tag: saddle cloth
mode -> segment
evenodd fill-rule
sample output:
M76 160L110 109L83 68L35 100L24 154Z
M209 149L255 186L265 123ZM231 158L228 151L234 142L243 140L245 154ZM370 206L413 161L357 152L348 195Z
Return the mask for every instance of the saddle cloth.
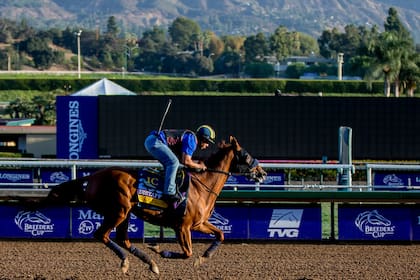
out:
M140 206L144 206L152 209L156 207L160 209L164 209L168 208L168 204L162 200L163 190L165 175L163 171L158 169L150 168L145 168L140 170L137 190L137 195ZM177 174L176 182L177 190L184 192L184 197L188 187L189 178L188 180L185 170L179 170Z

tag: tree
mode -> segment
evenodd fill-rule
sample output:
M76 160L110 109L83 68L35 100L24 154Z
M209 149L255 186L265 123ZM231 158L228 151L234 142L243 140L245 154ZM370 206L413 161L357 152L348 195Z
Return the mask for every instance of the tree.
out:
M393 82L395 96L399 97L399 88L401 83L400 79L401 77L400 73L402 69L411 69L402 64L406 64L415 51L413 41L410 36L407 36L409 33L403 26L399 20L395 8L389 8L389 14L384 24L385 30L379 37L378 43L374 48L374 56L372 66L371 65L369 76L374 78L378 78L380 73L382 73L384 77L384 93L386 97L390 97L391 85ZM409 76L406 72L405 76Z
M282 26L279 26L269 38L270 46L270 48L273 52L278 60L282 60L287 57L291 55L291 47L293 40L291 35L288 31L286 27Z
M298 79L304 73L306 69L306 65L304 63L298 62L299 63L294 63L290 65L286 68L285 74L286 74L288 78Z
M218 58L215 62L214 65L215 73L220 74L228 74L235 75L239 76L240 72L241 61L241 57L239 53L231 51L224 51Z
M260 62L264 61L266 55L268 55L270 50L268 41L266 39L264 34L263 33L259 33L256 35L252 35L246 38L245 43L244 41L245 58L247 62Z
M242 36L226 35L224 36L222 36L222 40L224 43L225 47L225 51L234 51L232 52L242 53L244 48L244 43L246 39L246 38Z
M116 38L117 37L119 33L119 29L117 24L116 22L116 18L114 16L110 16L108 19L107 24L107 28L106 35L112 37L112 38Z
M56 94L52 93L47 94L42 96L34 96L31 100L27 99L18 99L11 101L5 111L10 115L11 118L35 118L34 125L54 125L56 120L55 107L55 100Z
M201 33L201 29L197 23L191 20L184 17L177 17L169 27L168 30L170 36L173 44L175 44L181 51L193 50L198 39L198 37Z

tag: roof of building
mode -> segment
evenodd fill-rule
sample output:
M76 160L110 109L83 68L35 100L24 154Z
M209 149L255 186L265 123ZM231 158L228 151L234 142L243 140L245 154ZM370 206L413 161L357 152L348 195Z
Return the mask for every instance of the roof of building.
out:
M109 95L135 95L137 94L109 80L105 78L102 79L74 93L70 95L73 96L88 96Z
M56 134L56 126L47 126L43 125L29 126L8 126L0 125L0 134Z
M30 126L34 123L35 119L33 118L15 118L11 119L0 119L0 125L7 126Z

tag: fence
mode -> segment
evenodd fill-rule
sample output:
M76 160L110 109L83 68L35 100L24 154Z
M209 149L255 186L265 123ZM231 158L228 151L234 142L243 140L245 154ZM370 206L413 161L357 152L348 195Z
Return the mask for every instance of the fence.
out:
M211 218L223 228L228 229L225 235L240 238L264 238L264 233L269 233L268 238L292 239L299 236L304 239L317 239L318 229L328 220L328 239L335 239L338 230L341 239L376 239L381 235L383 240L420 240L420 210L418 206L420 199L420 190L416 185L420 185L420 175L406 175L420 170L420 165L365 164L357 169L365 168L367 180L353 185L351 176L355 170L355 165L337 164L261 163L261 166L269 172L269 179L271 170L283 171L279 181L267 180L260 184L228 180L218 200L216 217ZM140 169L146 167L160 167L159 163L152 161L83 160L74 161L68 160L45 160L33 159L17 160L0 160L0 202L14 196L35 197L45 197L50 188L58 183L44 180L42 173L47 169L69 170L69 180L80 176L80 171L99 169L112 166ZM337 174L345 172L351 175L345 186L334 182L321 183L285 180L284 170L335 170ZM34 176L25 182L5 182L4 170L18 172L27 169ZM361 228L365 224L359 221L364 219L364 215L374 216L376 221L380 221L383 225L371 225L370 229L375 228L379 230L374 234ZM375 172L392 171L386 178L390 178L391 186L377 186L375 182ZM328 204L328 217L322 217L324 210L320 210L322 205ZM283 219L286 215L292 221L276 223L275 221ZM398 234L390 229L399 227L404 234ZM11 177L17 179L25 174L12 173ZM244 228L237 234L232 228ZM405 217L405 223L399 224L401 217ZM225 216L224 220L218 220L218 216ZM226 225L227 221L231 221L233 225ZM354 232L346 230L356 227ZM265 219L262 227L260 219ZM79 210L80 214L88 210ZM360 222L359 228L354 225ZM73 220L70 224L77 223ZM398 172L404 172L401 176ZM306 231L307 235L302 234Z

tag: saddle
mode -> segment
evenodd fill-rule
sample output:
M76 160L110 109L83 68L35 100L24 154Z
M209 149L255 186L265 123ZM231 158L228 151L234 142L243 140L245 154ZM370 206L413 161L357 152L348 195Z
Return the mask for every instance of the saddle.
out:
M140 207L152 209L156 210L160 210L168 208L168 204L162 199L165 174L164 170L161 170L149 167L139 170L139 175L137 191L137 196ZM190 177L184 169L179 169L177 173L176 182L176 187L177 191L187 198L187 194L190 180ZM185 204L186 198L183 203Z

